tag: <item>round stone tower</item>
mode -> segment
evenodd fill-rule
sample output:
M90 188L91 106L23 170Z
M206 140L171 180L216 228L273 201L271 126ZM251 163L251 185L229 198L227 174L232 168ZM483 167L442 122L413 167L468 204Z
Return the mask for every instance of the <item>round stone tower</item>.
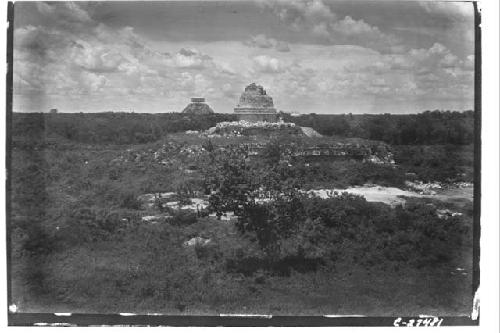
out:
M277 113L273 103L272 97L267 95L263 87L254 83L252 83L246 87L243 93L241 94L239 102L234 109L234 113L238 115L239 120L254 121L260 121L277 122Z

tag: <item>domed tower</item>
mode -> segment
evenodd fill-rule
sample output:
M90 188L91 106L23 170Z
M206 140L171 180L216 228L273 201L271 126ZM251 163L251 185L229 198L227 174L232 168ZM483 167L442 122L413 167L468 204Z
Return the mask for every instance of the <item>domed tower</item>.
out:
M246 87L244 92L241 94L239 102L234 109L234 113L238 115L238 120L255 121L260 121L277 122L277 113L273 103L272 97L266 94L266 92L262 86L252 83Z

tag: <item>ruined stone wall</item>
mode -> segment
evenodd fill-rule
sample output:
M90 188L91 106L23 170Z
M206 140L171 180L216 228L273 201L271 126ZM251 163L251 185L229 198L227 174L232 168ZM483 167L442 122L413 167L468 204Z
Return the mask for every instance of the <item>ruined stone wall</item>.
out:
M242 130L242 134L248 136L256 135L257 136L261 135L264 136L271 136L281 134L281 135L286 134L290 135L301 136L303 135L299 127L284 127L282 128L277 129L267 128L247 128Z
M237 112L237 116L238 120L243 120L253 122L259 121L276 122L278 121L278 114L274 114L254 113L246 113L238 114Z
M246 107L267 108L273 108L273 105L274 106L272 97L271 97L267 95L260 95L253 92L244 92L241 96L237 107L242 107L242 108Z

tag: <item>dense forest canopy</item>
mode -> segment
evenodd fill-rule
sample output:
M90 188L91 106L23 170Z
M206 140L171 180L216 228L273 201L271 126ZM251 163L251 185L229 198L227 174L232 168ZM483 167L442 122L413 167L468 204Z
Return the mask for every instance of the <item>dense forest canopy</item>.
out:
M33 133L43 131L46 137L60 137L77 142L93 144L99 143L110 144L137 144L153 142L170 133L183 132L189 130L206 130L219 122L236 120L234 115L228 114L188 115L177 113L151 114L104 112L106 113L80 113L76 114L62 113L55 114L33 113L13 113L13 137L30 137Z
M13 117L13 136L29 137L30 133L43 131L46 137L62 137L68 140L85 143L126 144L144 143L156 141L166 134L191 130L206 130L219 122L236 120L235 115L231 114L188 115L177 113L149 114L105 112L107 113L50 114L40 113L15 113ZM472 144L474 139L474 111L461 112L441 111L436 110L416 114L400 115L386 114L370 115L366 114L360 115L347 114L333 115L306 114L294 117L286 113L280 113L284 121L293 122L300 126L312 127L321 134L329 136L357 137L366 139L383 141L395 145Z
M347 114L337 115L326 115L310 114L293 117L285 112L283 116L284 120L293 122L300 126L311 127L323 135L334 135L350 137L358 137L373 140L381 140L390 144L401 145L424 144L472 144L474 139L474 112L469 110L464 112L435 110L416 114L398 115L394 114L360 115Z

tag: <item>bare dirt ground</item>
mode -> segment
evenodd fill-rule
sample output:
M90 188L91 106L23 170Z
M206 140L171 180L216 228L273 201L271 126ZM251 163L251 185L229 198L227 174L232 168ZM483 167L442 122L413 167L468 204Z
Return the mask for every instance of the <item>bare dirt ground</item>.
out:
M405 203L405 197L426 198L444 201L449 201L466 200L472 202L473 200L473 187L459 188L448 188L440 190L435 195L417 193L417 192L399 189L400 188L369 185L351 187L344 189L323 189L310 191L323 198L326 198L335 192L339 193L344 192L363 196L367 201L374 202L380 202L394 206L396 205Z

